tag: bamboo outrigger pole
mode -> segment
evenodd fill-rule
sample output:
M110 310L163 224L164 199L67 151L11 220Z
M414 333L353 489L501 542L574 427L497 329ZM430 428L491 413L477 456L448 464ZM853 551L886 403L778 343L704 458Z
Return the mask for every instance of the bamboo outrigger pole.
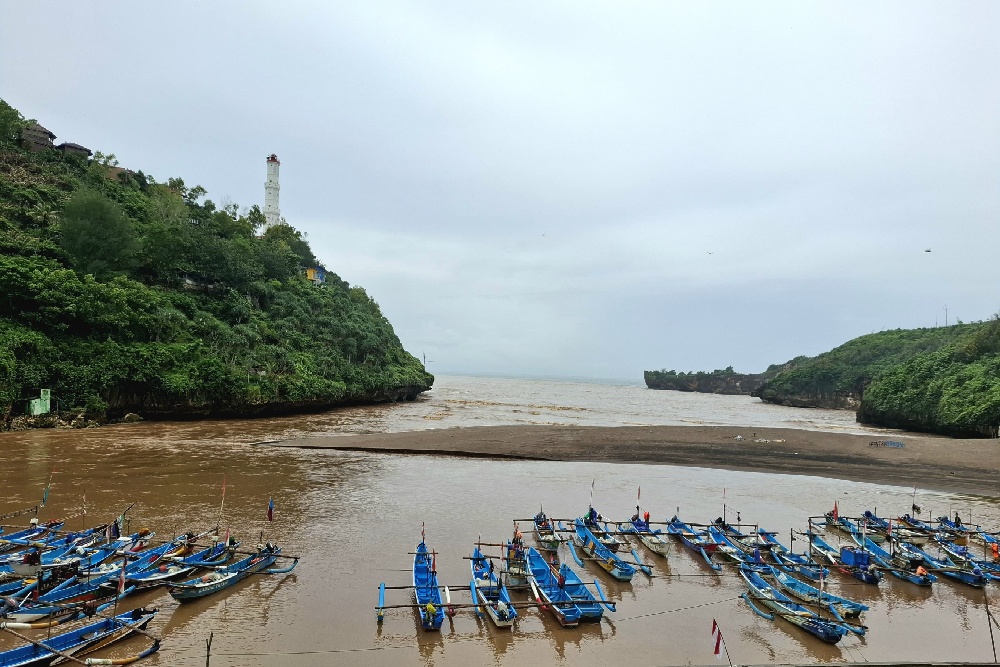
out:
M72 662L87 666L92 665L127 665L153 654L159 650L159 640L154 641L153 646L139 654L125 658L113 659L88 658L83 660L39 641L30 638L16 631L11 627L17 627L21 629L30 629L33 624L23 623L11 623L1 622L0 628L21 639ZM138 630L133 626L124 623L122 627L127 627L133 630Z

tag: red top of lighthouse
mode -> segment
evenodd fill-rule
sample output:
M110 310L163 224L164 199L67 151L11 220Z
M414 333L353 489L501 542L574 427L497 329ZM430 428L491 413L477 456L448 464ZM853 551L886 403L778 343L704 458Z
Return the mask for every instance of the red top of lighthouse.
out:
M267 162L272 162L280 164L280 162L277 157L276 154L272 154L267 157Z

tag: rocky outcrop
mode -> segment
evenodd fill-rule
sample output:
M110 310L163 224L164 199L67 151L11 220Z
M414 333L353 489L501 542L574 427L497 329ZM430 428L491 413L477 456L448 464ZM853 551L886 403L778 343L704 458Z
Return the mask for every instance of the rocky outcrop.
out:
M732 372L699 373L675 373L671 371L644 371L644 379L647 387L653 389L672 390L688 392L711 393L729 395L749 395L766 381L765 374L744 374Z

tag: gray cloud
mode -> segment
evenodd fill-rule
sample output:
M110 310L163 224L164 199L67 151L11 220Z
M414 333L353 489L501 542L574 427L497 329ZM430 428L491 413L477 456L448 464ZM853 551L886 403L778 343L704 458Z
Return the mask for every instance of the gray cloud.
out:
M261 202L265 154L276 151L282 160L282 213L305 232L330 268L375 296L410 350L436 360L431 369L635 377L644 367L756 369L881 328L932 326L947 303L954 318L983 319L1000 309L996 252L1000 191L1000 7L993 3L629 3L511 3L489 7L458 3L179 3L151 6L123 3L7 5L0 31L0 95L68 140L116 153L124 165L205 185L214 199ZM46 25L44 41L25 26Z

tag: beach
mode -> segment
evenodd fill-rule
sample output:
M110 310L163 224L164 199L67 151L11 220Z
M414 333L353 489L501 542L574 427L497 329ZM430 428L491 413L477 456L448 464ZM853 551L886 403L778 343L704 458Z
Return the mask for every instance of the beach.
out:
M1000 496L1000 443L993 439L956 439L909 433L866 435L785 428L766 428L722 426L636 426L602 427L555 425L519 425L452 428L405 432L301 437L267 443L274 446L556 461L578 461L685 466L815 476L995 497ZM890 440L903 443L904 447L874 446L870 443Z

